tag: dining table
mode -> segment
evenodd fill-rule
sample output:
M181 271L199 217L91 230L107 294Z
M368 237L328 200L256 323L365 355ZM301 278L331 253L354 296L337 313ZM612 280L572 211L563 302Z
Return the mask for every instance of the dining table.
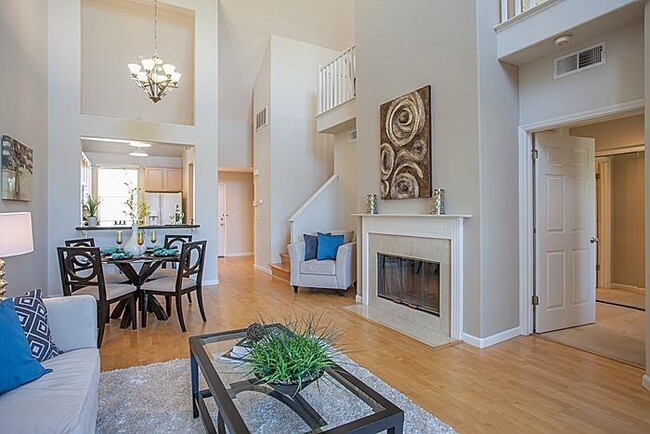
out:
M126 280L131 284L137 288L140 310L142 309L141 294L141 287L163 263L178 263L180 254L162 256L154 254L153 252L148 251L143 254L126 258L114 259L112 255L102 255L102 262L107 265L115 265L124 275ZM119 328L124 329L130 327L132 321L137 321L137 318L132 318L130 310L126 308L128 303L125 299L117 304L110 316L111 319L115 319L122 318ZM157 319L163 321L169 319L166 311L156 298L152 296L148 299L147 310L155 315ZM140 265L139 269L135 268Z

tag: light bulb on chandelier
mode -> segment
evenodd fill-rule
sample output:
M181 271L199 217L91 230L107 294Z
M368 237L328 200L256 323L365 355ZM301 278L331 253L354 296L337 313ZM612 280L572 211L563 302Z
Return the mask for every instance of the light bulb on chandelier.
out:
M143 59L139 63L130 63L127 65L131 74L131 78L145 93L155 104L158 101L178 87L182 74L178 72L173 64L164 63L162 59L158 57L157 50L157 33L158 11L157 0L154 0L154 52L152 57Z

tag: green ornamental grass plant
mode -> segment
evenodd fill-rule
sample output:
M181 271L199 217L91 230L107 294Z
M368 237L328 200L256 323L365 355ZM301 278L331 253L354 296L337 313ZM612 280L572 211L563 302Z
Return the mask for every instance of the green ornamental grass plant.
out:
M253 372L260 382L272 385L297 385L297 391L301 390L303 386L322 376L324 370L334 364L332 358L338 351L334 348L334 344L338 339L339 335L335 328L328 324L323 327L319 325L321 318L312 315L306 318L293 320L285 322L286 331L277 327L265 325L263 335L251 343L251 350L248 356Z

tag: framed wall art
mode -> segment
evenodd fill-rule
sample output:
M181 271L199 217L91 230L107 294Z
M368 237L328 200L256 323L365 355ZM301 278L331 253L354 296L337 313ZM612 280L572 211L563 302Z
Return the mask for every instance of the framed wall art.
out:
M381 199L400 199L423 198L431 197L431 123L430 102L431 86L426 86L381 105L380 110L381 143L380 152Z
M27 201L31 200L33 169L33 150L16 140L6 135L2 136L1 181L1 196L3 200Z

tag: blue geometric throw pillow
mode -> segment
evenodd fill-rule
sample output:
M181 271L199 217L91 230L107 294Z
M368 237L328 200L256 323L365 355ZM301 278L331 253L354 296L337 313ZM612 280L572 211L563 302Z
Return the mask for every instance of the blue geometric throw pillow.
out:
M42 291L38 289L13 298L16 312L30 347L33 357L40 362L43 362L62 353L52 341L51 332L48 322L47 311L42 299Z

